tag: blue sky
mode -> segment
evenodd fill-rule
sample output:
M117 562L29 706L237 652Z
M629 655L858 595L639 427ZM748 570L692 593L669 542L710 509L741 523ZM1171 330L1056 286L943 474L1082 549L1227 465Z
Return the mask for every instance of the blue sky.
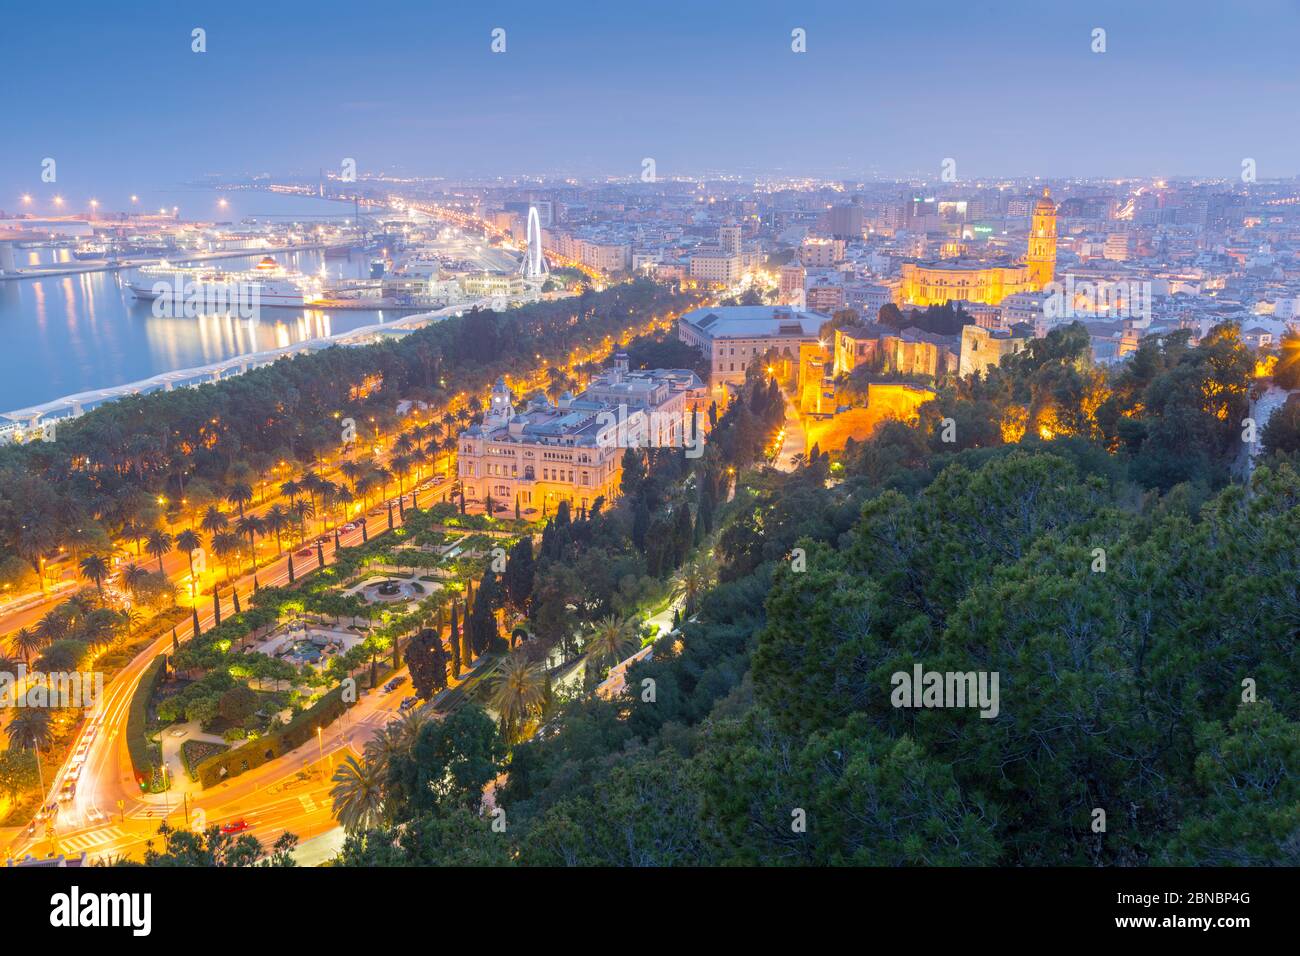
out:
M843 175L934 173L944 157L954 157L960 178L1002 175L1237 175L1243 157L1256 158L1261 179L1300 172L1300 85L1293 52L1300 40L1300 5L1293 2L964 2L854 3L696 2L513 3L211 2L14 4L4 6L5 107L0 147L0 208L13 208L12 194L51 192L38 181L42 157L58 159L59 191L71 199L178 182L207 173L311 172L353 156L361 169L450 176L525 173L634 174L645 156L655 157L660 176L727 170ZM191 53L190 30L207 29L208 53ZM790 30L806 28L808 53L790 52ZM1092 28L1107 29L1107 53L1089 51ZM506 29L506 54L490 53L490 31Z

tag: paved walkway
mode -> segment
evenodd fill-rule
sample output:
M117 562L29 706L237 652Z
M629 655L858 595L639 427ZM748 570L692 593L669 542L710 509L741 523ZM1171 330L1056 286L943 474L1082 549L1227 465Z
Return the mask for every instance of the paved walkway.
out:
M204 732L197 720L171 725L163 730L160 736L162 759L167 769L170 782L170 795L173 800L179 800L183 794L197 794L202 792L202 787L191 779L185 767L181 751L183 745L187 740L203 741L221 744L227 743L220 735Z

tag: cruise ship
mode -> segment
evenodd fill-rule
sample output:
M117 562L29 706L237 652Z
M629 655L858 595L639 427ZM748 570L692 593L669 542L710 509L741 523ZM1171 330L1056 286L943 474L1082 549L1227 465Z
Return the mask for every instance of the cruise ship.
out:
M173 304L193 304L203 311L243 311L257 307L303 307L326 298L319 278L287 270L267 255L251 270L239 272L215 270L209 267L174 266L165 262L136 269L125 281L126 288L137 298L149 300L164 299Z

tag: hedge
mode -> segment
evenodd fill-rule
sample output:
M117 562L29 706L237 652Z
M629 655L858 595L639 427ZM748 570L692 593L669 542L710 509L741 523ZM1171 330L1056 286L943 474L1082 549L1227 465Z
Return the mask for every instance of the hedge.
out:
M343 688L341 684L324 695L311 707L298 714L287 725L255 740L250 741L235 749L210 757L199 764L195 769L200 785L206 789L260 766L293 750L307 742L319 727L324 727L338 718L350 705L343 701Z
M151 777L154 769L160 762L151 752L151 746L147 738L148 708L164 670L166 655L161 653L144 671L138 683L129 706L126 732L128 749L134 772L137 781Z

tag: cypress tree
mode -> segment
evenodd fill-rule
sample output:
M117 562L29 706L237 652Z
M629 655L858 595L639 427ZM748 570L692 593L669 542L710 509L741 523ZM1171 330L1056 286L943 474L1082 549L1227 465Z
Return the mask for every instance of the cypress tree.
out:
M650 524L650 513L648 505L643 497L637 499L634 511L634 517L632 531L632 539L637 550L645 552L646 547L646 539Z
M693 542L693 525L689 507L683 503L679 510L673 533L673 550L671 554L672 565L674 569L681 566L689 553Z
M213 607L214 627L219 626L221 622L220 613L220 609L219 588L214 587L213 596Z
M456 605L453 601L451 615L451 628L448 642L450 647L452 672L453 678L459 679L462 667L459 629L456 609Z

